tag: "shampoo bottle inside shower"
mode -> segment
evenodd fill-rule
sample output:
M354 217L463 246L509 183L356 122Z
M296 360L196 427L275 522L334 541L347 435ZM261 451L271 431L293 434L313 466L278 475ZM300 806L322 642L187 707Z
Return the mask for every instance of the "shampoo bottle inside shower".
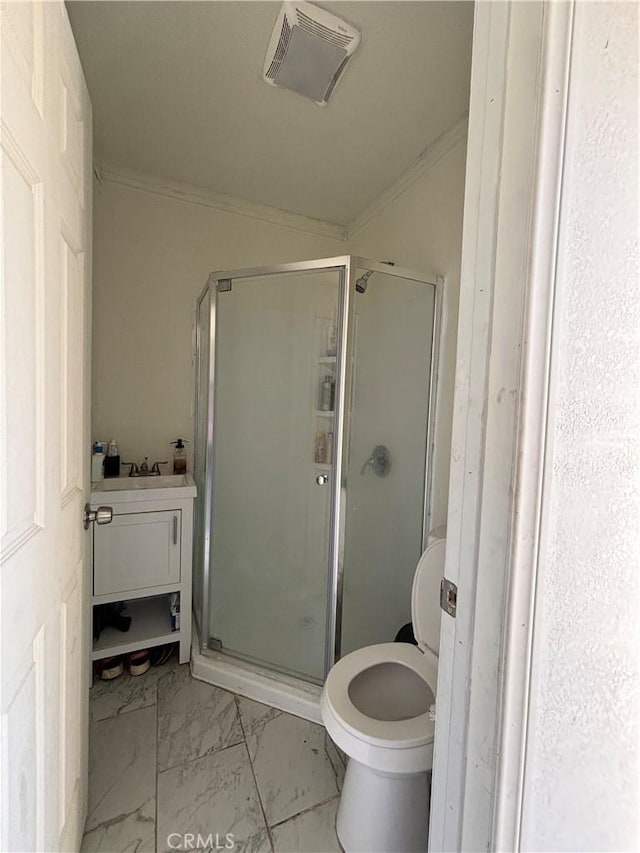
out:
M329 431L326 435L326 461L329 465L333 463L333 432Z
M337 350L337 332L335 316L331 320L327 332L327 337L326 356L331 357L336 356Z
M322 431L316 431L314 462L318 464L322 464L326 463L327 457L327 449L326 434Z
M320 394L320 411L331 411L332 409L333 386L332 377L327 375L321 385Z

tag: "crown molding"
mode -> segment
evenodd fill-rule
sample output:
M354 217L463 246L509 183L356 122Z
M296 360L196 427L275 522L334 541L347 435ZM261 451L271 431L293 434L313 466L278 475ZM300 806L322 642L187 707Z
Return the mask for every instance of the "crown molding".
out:
M287 228L337 240L344 241L348 238L348 227L288 212L272 207L255 203L224 194L108 163L101 163L98 172L100 183L107 182L118 184L184 202L194 204L237 215L249 217Z
M348 226L348 239L352 238L373 218L382 213L384 209L402 195L427 174L438 162L458 145L466 141L467 133L468 114L466 111L453 125L424 150L414 163L403 172L400 177L358 215Z
M347 226L316 219L255 203L228 195L108 163L95 164L95 174L100 183L110 182L173 199L259 220L283 227L345 242L350 240L372 219L383 212L386 208L426 175L438 162L458 145L464 142L467 136L467 113L465 112L456 123L435 140L399 178L368 206Z

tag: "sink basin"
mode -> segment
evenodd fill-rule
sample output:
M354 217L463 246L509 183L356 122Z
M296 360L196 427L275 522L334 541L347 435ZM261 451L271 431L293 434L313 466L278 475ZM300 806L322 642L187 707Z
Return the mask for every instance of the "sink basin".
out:
M91 499L92 503L102 502L111 504L132 501L140 501L163 500L196 497L196 485L190 473L178 475L167 475L134 477L124 476L106 479L92 485Z
M188 474L181 474L179 475L168 475L152 476L130 477L129 476L106 479L94 485L93 491L97 492L101 491L105 492L127 490L134 490L164 488L181 487L194 484Z

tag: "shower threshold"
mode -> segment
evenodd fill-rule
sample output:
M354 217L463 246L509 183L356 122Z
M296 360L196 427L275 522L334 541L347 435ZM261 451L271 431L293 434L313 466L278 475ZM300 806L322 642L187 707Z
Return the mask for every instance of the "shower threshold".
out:
M194 678L302 718L321 724L319 703L321 691L321 686L253 664L242 661L224 653L208 649L202 649L195 630L192 642L191 671Z

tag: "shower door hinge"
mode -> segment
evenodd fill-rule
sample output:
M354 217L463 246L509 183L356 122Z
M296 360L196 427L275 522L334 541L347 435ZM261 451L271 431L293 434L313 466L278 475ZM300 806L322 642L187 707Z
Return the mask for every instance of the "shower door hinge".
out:
M213 637L209 637L208 643L208 647L213 650L219 651L223 648L223 644L221 640L217 638Z
M454 618L456 617L457 601L457 585L444 577L441 579L440 592L440 608Z
M217 291L221 293L222 292L226 292L231 291L232 287L232 279L220 279L217 284Z

